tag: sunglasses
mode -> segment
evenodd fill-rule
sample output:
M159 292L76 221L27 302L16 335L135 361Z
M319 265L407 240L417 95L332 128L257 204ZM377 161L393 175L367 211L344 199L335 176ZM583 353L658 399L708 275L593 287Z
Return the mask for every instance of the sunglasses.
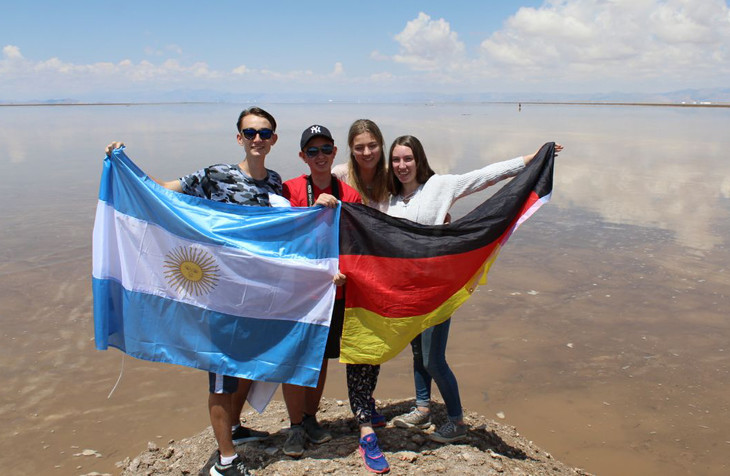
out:
M326 144L319 147L310 147L305 149L305 153L308 158L314 158L319 154L320 150L324 155L328 155L332 154L334 150L334 146L330 144Z
M257 133L262 140L266 140L271 139L274 133L272 129L267 128L263 128L258 130L252 128L248 128L240 131L244 138L248 140L253 140Z

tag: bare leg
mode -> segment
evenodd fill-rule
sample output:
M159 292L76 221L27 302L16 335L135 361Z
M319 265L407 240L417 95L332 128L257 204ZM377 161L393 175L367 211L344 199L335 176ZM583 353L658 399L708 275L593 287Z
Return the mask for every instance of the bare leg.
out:
M237 391L231 396L231 417L230 426L234 426L240 423L240 416L251 386L252 382L251 380L239 378Z
M368 423L366 424L361 424L360 427L360 437L361 439L370 434L375 433L373 427Z
M283 383L282 386L282 391L289 415L291 425L298 425L302 423L304 412L305 402L305 398L307 387Z
M232 394L221 394L209 393L209 398L208 402L210 419L211 423L221 456L228 457L236 455L232 441L231 426L231 406Z
M307 387L305 391L304 408L304 413L312 416L316 415L323 392L326 380L328 365L328 360L326 357L322 363L321 369L317 386L313 388Z

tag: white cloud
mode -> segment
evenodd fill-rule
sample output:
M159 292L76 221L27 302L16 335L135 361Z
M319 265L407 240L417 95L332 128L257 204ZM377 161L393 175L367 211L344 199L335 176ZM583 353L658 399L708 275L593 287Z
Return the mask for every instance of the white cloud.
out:
M504 22L501 29L484 38L478 38L468 47L446 18L434 18L422 12L405 24L402 30L393 37L395 51L374 50L365 58L350 58L350 63L330 60L333 69L301 70L261 69L246 65L213 69L204 61L184 60L181 47L172 43L157 49L147 49L148 60L76 64L59 57L27 59L16 45L4 45L0 59L0 100L15 100L82 96L91 91L160 91L185 88L195 89L240 90L243 83L247 90L334 91L346 92L434 90L445 92L491 91L590 92L626 91L631 92L649 91L660 92L674 89L727 87L730 82L730 10L725 0L547 0L540 8L521 8Z
M161 89L187 87L196 88L212 86L223 78L233 78L233 74L210 69L207 63L203 62L185 64L175 59L168 59L156 64L146 60L134 62L128 59L117 62L100 62L88 64L78 64L64 61L56 57L38 61L24 59L19 48L9 45L3 48L3 57L0 61L0 99L30 100L57 97L72 97L100 91L122 91L135 89L147 91Z
M0 61L0 70L7 79L17 78L29 73L52 75L56 75L55 79L61 81L65 78L70 79L101 79L105 78L137 81L157 79L169 79L191 77L217 78L221 73L209 69L205 62L196 62L189 66L182 65L178 60L169 59L158 65L145 60L136 64L129 60L124 60L117 63L103 62L88 64L76 64L63 61L55 57L45 60L35 62L27 60L20 62L11 60L23 59L19 48L9 45L3 48L4 56L9 59Z
M22 59L23 57L18 47L13 45L7 45L3 47L3 56L9 60L18 59Z
M386 60L405 65L415 72L429 75L421 78L441 83L460 83L464 85L478 85L490 81L516 86L516 80L526 84L540 82L587 84L592 90L622 85L642 89L640 85L651 85L662 88L705 87L723 87L730 82L730 10L724 0L548 0L539 8L522 7L504 22L503 27L481 42L476 55L469 55L466 47L446 19L435 20L423 12L407 23L404 29L394 37L399 47L398 54L388 56L374 50L369 57L374 60Z
M240 65L232 70L232 73L238 75L243 75L249 72L251 70L244 65Z
M695 76L700 80L730 74L730 13L725 0L620 0L609 2L598 0L553 0L538 8L522 8L505 22L504 28L483 41L481 47L484 74L499 74L522 78L537 74L545 74L569 80L586 80L598 77L611 80L687 79Z
M430 71L436 70L447 64L459 62L465 55L465 45L459 40L456 32L451 31L450 24L443 19L432 20L430 16L421 12L416 19L409 21L403 31L395 35L395 39L400 45L400 53L392 57L397 63L404 63L417 70Z
M390 61L391 57L387 55L383 54L379 51L377 50L373 50L370 54L370 58L376 61Z

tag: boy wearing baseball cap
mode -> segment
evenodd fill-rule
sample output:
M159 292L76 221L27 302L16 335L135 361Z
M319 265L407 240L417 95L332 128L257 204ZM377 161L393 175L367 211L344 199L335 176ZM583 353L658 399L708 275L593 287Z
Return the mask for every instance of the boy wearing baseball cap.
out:
M329 129L321 125L314 124L303 131L300 142L299 156L309 167L310 173L287 181L283 185L283 196L289 200L292 206L303 207L318 205L336 207L339 201L361 203L361 198L357 191L332 175L331 170L337 149ZM291 428L283 449L286 455L299 458L303 453L306 439L318 445L330 440L333 436L318 424L316 414L325 384L328 359L340 357L340 341L344 318L344 293L343 288L346 278L339 272L332 280L338 287L326 346L318 383L315 388L286 384L281 384L290 419Z

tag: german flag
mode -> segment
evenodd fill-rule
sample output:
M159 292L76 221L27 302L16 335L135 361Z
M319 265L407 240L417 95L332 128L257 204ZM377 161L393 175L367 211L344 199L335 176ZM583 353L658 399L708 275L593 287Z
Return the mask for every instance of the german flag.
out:
M340 270L347 275L346 306L340 361L345 363L380 364L396 356L416 336L429 327L445 321L470 297L477 285L486 283L486 275L499 252L516 228L551 197L554 156L554 143L546 143L529 165L496 193L464 217L450 224L430 226L388 216L374 209L358 204L342 203L340 228Z

